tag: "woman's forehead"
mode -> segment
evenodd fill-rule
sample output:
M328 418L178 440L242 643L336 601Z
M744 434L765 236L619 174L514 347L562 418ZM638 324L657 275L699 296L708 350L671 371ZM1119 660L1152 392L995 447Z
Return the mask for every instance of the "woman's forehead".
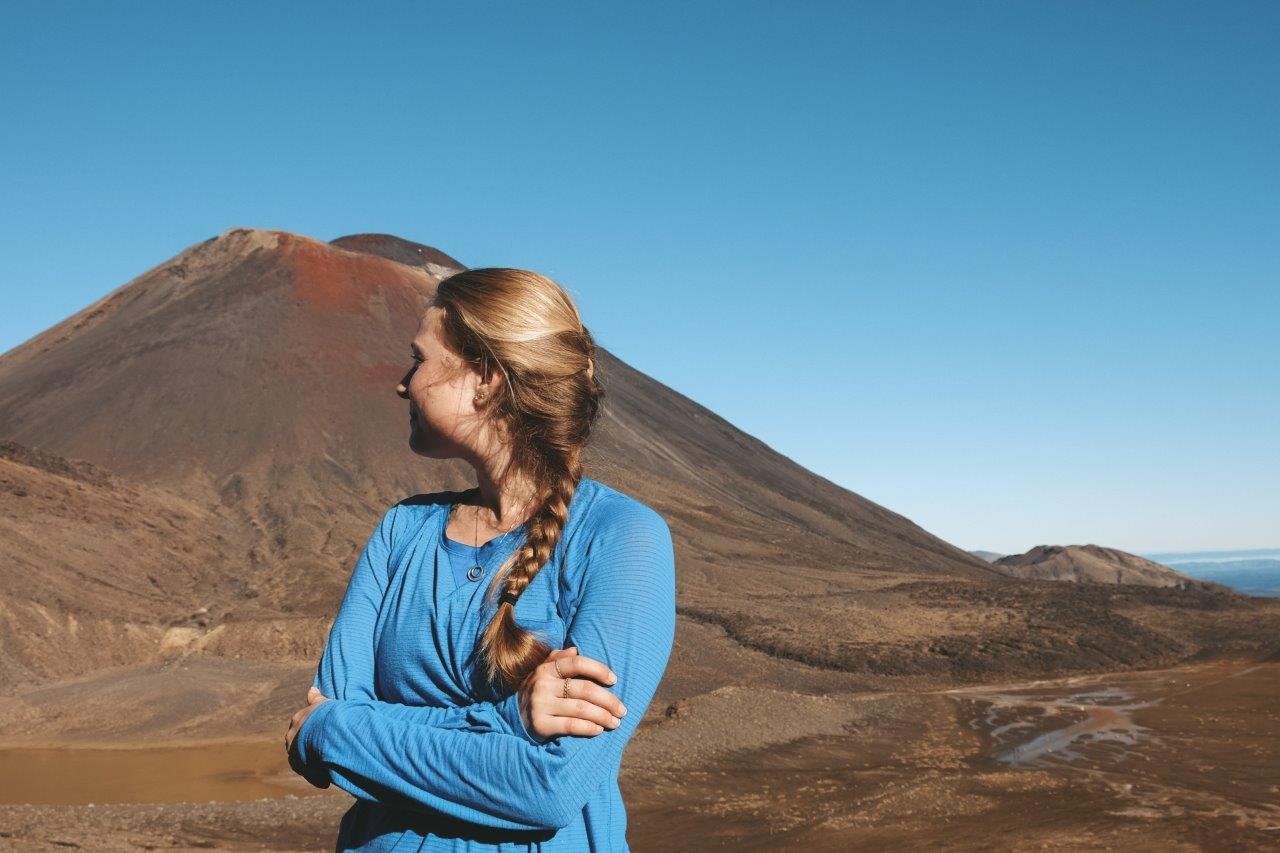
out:
M438 340L439 316L441 309L431 306L422 314L414 339L421 345L425 345L431 341Z

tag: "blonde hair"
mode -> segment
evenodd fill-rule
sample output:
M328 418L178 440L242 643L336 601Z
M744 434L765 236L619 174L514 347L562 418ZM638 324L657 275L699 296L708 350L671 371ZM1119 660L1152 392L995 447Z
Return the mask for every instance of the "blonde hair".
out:
M595 343L570 296L555 281L532 271L509 268L476 268L457 273L440 282L432 304L443 309L441 331L447 342L486 378L492 368L503 374L502 393L489 396L480 407L481 418L501 424L511 445L508 471L524 472L535 483L542 502L530 517L525 543L502 566L513 566L505 575L500 568L486 592L491 602L502 591L518 597L550 558L567 521L569 505L582 475L582 455L605 394L595 378ZM552 650L546 643L514 622L514 605L504 600L478 642L487 682L511 691L539 665Z

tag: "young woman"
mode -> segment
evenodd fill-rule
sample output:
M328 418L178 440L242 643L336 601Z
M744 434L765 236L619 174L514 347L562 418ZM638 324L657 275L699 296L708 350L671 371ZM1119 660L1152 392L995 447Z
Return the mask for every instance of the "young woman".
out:
M411 450L424 458L462 458L474 467L478 485L470 490L414 495L387 510L358 559L320 660L307 707L294 714L285 740L292 767L318 788L336 784L358 799L340 823L337 850L627 850L627 818L617 781L622 753L656 691L671 652L675 622L674 551L669 527L658 513L636 499L582 474L581 457L604 396L595 376L595 344L567 293L547 277L525 270L492 268L463 271L442 281L412 340L413 365L396 390L409 404Z

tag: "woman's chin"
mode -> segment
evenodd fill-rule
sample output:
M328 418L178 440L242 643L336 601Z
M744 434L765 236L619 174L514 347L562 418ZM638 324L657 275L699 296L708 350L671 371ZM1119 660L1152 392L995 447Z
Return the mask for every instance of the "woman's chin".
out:
M436 458L438 455L434 452L430 442L415 425L411 430L408 442L410 450L417 455L430 458Z

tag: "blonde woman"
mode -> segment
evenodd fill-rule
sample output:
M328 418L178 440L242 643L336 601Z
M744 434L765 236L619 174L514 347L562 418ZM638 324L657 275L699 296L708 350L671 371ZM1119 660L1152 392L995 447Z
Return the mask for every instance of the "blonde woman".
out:
M292 767L319 788L335 784L358 798L339 826L337 850L627 850L627 818L617 781L622 752L657 690L673 645L675 617L674 551L669 527L658 513L636 499L582 474L581 457L604 396L595 374L595 344L568 294L552 280L524 269L489 268L464 271L442 281L411 343L413 364L395 391L409 402L411 450L430 459L462 458L474 467L477 485L466 491L415 495L387 510L358 560L321 657L307 707L295 713L285 739Z

